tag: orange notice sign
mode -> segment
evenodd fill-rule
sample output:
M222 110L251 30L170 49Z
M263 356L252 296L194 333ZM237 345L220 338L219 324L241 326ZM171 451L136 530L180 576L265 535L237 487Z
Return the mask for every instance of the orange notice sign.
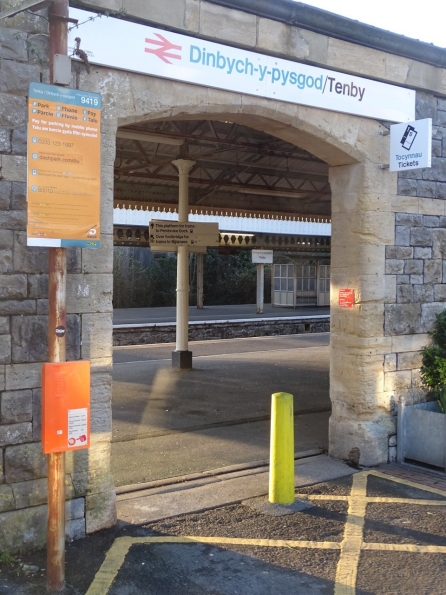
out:
M44 363L42 371L42 436L43 450L45 454L88 448L90 444L90 361L72 361L59 363Z
M339 294L338 303L340 307L347 308L351 308L354 306L355 300L354 290L349 288L339 289Z
M51 85L30 83L28 106L28 183L27 187L28 209L27 244L31 246L65 247L74 246L98 248L100 238L100 170L101 164L100 147L101 98L98 94Z

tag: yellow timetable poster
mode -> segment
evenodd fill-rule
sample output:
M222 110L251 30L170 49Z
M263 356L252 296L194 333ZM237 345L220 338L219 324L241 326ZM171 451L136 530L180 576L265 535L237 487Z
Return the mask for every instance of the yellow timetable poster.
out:
M74 246L97 248L100 242L100 173L101 165L100 148L101 96L93 93L38 83L30 83L28 106L28 139L27 184L28 213L27 244L31 246L65 247Z

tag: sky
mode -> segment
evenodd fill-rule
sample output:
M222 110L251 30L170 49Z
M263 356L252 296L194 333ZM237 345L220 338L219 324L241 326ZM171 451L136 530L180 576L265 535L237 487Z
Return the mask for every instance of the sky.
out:
M409 37L433 44L442 48L446 47L446 8L444 0L317 0L299 0L305 3L365 23Z

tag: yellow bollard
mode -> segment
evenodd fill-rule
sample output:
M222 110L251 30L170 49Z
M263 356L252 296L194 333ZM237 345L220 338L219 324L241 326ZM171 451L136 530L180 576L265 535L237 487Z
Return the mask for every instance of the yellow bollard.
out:
M271 417L270 465L269 486L269 503L290 504L294 503L295 498L294 491L294 428L293 395L282 392L272 394Z

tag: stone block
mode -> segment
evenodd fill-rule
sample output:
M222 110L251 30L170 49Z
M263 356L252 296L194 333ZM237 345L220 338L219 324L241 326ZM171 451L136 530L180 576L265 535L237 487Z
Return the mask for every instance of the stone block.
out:
M446 229L443 228L433 230L432 245L432 255L434 259L446 259Z
M86 496L86 529L87 535L103 529L109 528L115 525L117 520L116 513L116 498L114 490L102 492Z
M397 462L397 447L395 446L389 446L389 450L388 457L389 455L388 461L389 463L393 463Z
M34 275L30 274L28 276L28 298L48 299L48 274L38 274Z
M11 209L20 211L21 210L27 210L26 191L26 184L23 182L12 182L11 199Z
M413 284L417 284L422 285L424 282L423 275L410 275L410 283Z
M436 319L436 315L443 311L445 308L444 302L434 302L426 304L421 304L421 327L420 332L425 333L431 332L435 323Z
M12 182L0 180L0 206L1 210L9 210L11 202ZM12 239L9 244L5 245L2 237L0 245L1 248L12 248ZM1 230L2 232L5 230Z
M8 275L0 275L0 299L21 299L27 297L27 280L26 275L22 274L12 274Z
M417 196L421 197L432 198L436 198L436 182L429 181L423 180L416 180L416 192Z
M111 312L102 314L84 314L82 317L82 359L93 360L101 358L106 358L112 356L112 340L113 314Z
M41 443L29 443L11 446L7 446L5 450L5 477L7 483L11 483L37 479L42 478L47 476L47 456L43 453Z
M0 316L0 335L5 334L10 334L10 321L9 317Z
M13 257L12 250L0 250L0 274L7 273L11 273L13 269Z
M390 392L394 393L396 391L407 388L410 388L412 384L412 379L411 370L400 370L393 372L385 372L385 379L384 390Z
M440 225L440 216L436 215L423 215L423 226L428 227L438 228Z
M10 155L0 155L1 166L2 170L2 175L5 180L14 181L22 181L26 179L26 156Z
M444 201L437 198L420 197L418 198L419 206L419 212L425 215L436 216L440 217L444 216L445 209L445 205ZM437 188L439 183L436 183Z
M423 225L423 219L422 215L417 214L405 213L395 213L395 224L404 226L409 227L419 227Z
M91 414L91 420L90 418L91 428L91 432L96 433L111 432L112 428L112 414L111 403L98 403L92 402L90 410Z
M393 259L397 260L402 259L408 259L413 258L414 254L414 248L410 247L396 246L385 246L385 253L386 259Z
M20 129L14 129L12 137L12 150L14 154L19 155L21 154L26 155L27 151L27 131L25 127Z
M36 316L18 317L12 317L12 333L13 337L12 348L12 358L14 363L43 362L48 360L48 316L37 315ZM77 360L80 356L80 317L75 315L67 315L67 360Z
M67 250L67 271L69 274L74 273L81 273L82 255L82 248L68 247ZM85 252L96 252L96 250L85 250ZM102 237L101 242L102 244Z
M3 153L10 153L11 151L11 130L7 128L0 128L0 152ZM9 208L9 202L8 200L8 205L6 208ZM3 205L2 206L2 208L5 208Z
M413 179L398 178L397 191L399 195L413 196L417 196L417 181Z
M425 285L419 284L421 285L413 285L413 302L418 303L426 303L434 301L434 293L433 286L424 284Z
M19 230L26 230L27 217L25 211L15 210L11 210L9 211L4 211L0 212L0 229Z
M386 259L385 264L385 274L391 274L389 275L396 274L403 274L404 272L404 268L405 262L404 260L390 259Z
M440 283L442 279L442 265L443 261L439 259L428 259L430 260L425 260L424 265L424 283Z
M431 259L432 257L432 248L426 247L416 247L412 249L414 250L413 257L417 259Z
M0 250L6 250L10 251L12 249L14 241L14 232L13 232L8 229L0 229Z
M446 299L446 284L435 284L434 287L434 301L437 302L444 302Z
M404 226L395 226L395 245L400 246L410 246L411 242L411 228Z
M397 354L395 353L391 353L389 354L385 354L384 359L384 370L385 372L396 371L397 365Z
M27 315L36 313L36 300L23 300L19 301L13 300L6 300L4 301L0 301L0 314L4 316L17 315Z
M98 404L103 403L107 404L111 402L112 392L112 377L111 372L96 372L92 371L91 376L91 395L92 401Z
M437 182L437 186L436 195L438 199L445 199L446 197L446 183ZM446 156L446 149L445 149L444 154L445 158ZM446 148L446 141L445 143L445 148Z
M420 351L416 351L413 352L398 353L398 370L409 370L416 369L420 368L422 361L422 355Z
M11 484L16 504L16 509L25 508L31 506L36 506L47 503L48 489L48 483L47 478L41 478L22 482L18 482ZM74 489L70 475L66 475L65 480L65 499L70 500L74 494Z
M41 386L41 370L42 368L41 363L27 363L23 364L13 364L5 366L5 386L7 390L16 390L30 388L37 388Z
M101 241L99 249L91 250L84 250L82 256L82 273L91 273L95 274L100 273L113 273L113 236L111 235L101 233Z
M395 425L390 415L383 416L375 420L367 421L359 421L356 419L339 419L332 414L329 423L329 431L330 443L329 452L331 456L345 460L349 460L349 455L354 448L359 450L359 464L363 466L373 466L387 463L388 459L388 436L395 434Z
M6 425L0 425L0 446L4 446L11 445L20 444L32 441L32 424L28 422L23 422L21 423L12 424Z
M13 28L10 29L2 27L0 31L0 59L10 60L27 61L27 33Z
M5 512L0 515L0 542L2 545L2 551L14 553L22 552L32 548L43 548L46 543L47 505L40 506Z
M48 249L40 247L28 247L26 233L17 232L15 233L14 254L14 266L15 270L25 273L35 274L38 273L48 273Z
M3 126L11 128L26 127L27 119L27 105L26 98L3 93L0 93L0 126Z
M432 155L436 157L441 157L442 155L442 143L440 139L437 140L433 139L432 144Z
M41 299L36 301L36 314L39 315L48 315L49 313L49 300L47 299Z
M8 93L16 95L23 95L27 94L29 87L29 82L33 80L40 80L40 70L37 65L22 63L10 60L2 60L0 70L0 93Z
M37 442L41 441L41 420L42 416L41 414L42 392L40 388L32 389L32 409L33 419L32 417L33 425L33 441Z
M12 487L7 485L0 485L0 512L6 512L4 511L15 510L16 506L14 497ZM0 524L1 522L1 516L0 518Z
M410 284L405 284L403 285L397 285L396 303L413 303L413 286Z
M11 361L11 335L0 335L0 364L9 364Z
M404 269L403 274L410 275L422 275L423 273L424 262L421 260L409 259L411 260L406 260L404 263Z
M421 327L421 310L422 306L419 304L404 304L399 303L395 304L389 304L384 306L385 310L385 323L384 328L386 336L412 334L422 332Z
M410 245L415 246L420 246L429 247L433 245L433 233L431 228L419 227L414 227L410 229Z
M32 421L32 391L28 389L29 390L13 391L4 391L1 395L1 424L24 422Z
M423 180L444 182L446 179L446 158L440 157L432 157L432 167L423 169Z
M417 119L432 118L433 122L435 122L437 115L437 101L436 97L429 93L417 91L416 100L416 115Z
M408 284L410 281L410 276L408 275L397 275L396 277L396 281L397 285L406 284Z
M112 294L113 278L111 274L101 274L97 275L83 274L75 274L70 277L70 282L67 286L67 311L76 313L109 312L112 310Z
M79 519L67 520L65 524L65 539L70 542L82 539L86 536L86 522L85 518L77 518Z
M221 7L208 3L201 3L200 8L200 22L199 31L201 35L209 37L213 39L224 40L224 43L240 45L246 47L255 48L257 37L257 16L237 10L225 9L225 18L222 18Z

